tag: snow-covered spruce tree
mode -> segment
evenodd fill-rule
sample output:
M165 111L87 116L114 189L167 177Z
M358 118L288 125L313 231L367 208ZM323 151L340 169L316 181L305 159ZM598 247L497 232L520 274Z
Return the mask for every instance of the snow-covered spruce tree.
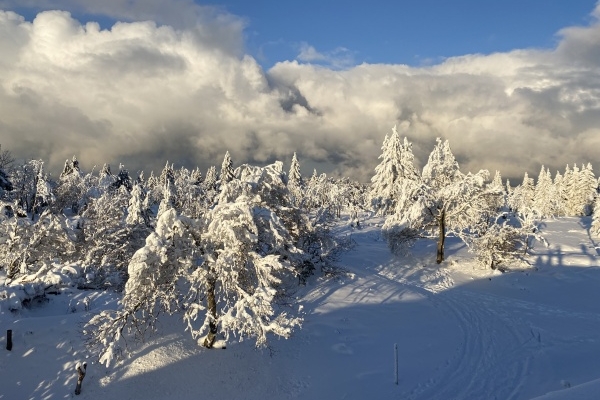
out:
M520 213L532 213L534 209L534 201L535 187L533 179L529 177L528 173L525 171L523 182L518 186L513 189L508 199L508 204L513 211Z
M205 178L201 186L205 196L204 199L207 208L212 207L215 203L218 196L218 178L217 171L215 166L210 166L207 170Z
M418 173L414 165L414 156L412 150L412 144L408 142L407 138L401 141L395 125L394 125L391 136L386 136L384 140L380 157L381 161L375 170L375 175L371 178L372 184L371 191L372 205L377 211L378 215L385 215L393 212L397 198L403 194L398 192L403 180L418 180Z
M583 165L576 178L575 189L573 195L573 215L580 216L589 216L592 212L592 206L597 193L597 181L592 168L592 166L589 162L587 165Z
M501 196L496 196L492 198L493 203L489 206L494 207L496 211L499 211L506 206L506 195L505 188L502 182L502 179L500 171L496 171L492 182L487 185L488 190L495 192L501 193Z
M129 193L133 187L133 182L130 176L128 171L122 163L119 167L119 172L116 177L115 181L112 186L113 188L118 189L123 186Z
M220 185L224 185L234 179L234 174L233 163L229 151L226 151L222 164L220 173L219 178L220 176Z
M311 178L306 187L306 194L305 192L307 206L309 209L320 208L327 208L329 196L329 192L331 188L330 183L325 173L317 176L315 175Z
M104 164L102 168L99 173L98 180L98 187L102 189L103 192L107 190L111 186L115 183L116 177L112 174L111 169L109 164Z
M214 191L216 190L216 186L218 179L217 171L215 166L210 166L207 170L206 176L203 183L204 183L204 189L207 191Z
M44 172L43 167L43 162L39 162L37 170L37 174L35 180L35 190L33 198L33 205L31 215L32 222L34 221L36 215L41 215L50 206L55 203L55 197L50 183L47 176Z
M298 186L301 186L303 182L300 169L300 164L298 160L296 152L294 152L292 159L288 176L288 183L291 184Z
M486 225L493 212L490 208L490 196L500 196L500 193L486 190L485 183L489 176L488 170L482 170L475 174L462 174L448 143L438 138L437 143L429 157L428 162L423 169L420 185L404 185L402 189L403 197L398 200L395 212L387 218L383 227L385 235L393 252L404 250L420 237L436 238L437 242L437 251L436 262L441 263L444 259L444 249L446 236L451 233L468 242L468 235L476 233L481 223Z
M553 180L554 202L554 210L556 216L562 216L566 215L566 210L565 206L566 206L564 199L564 185L563 187L564 180L563 175L558 170Z
M542 165L534 191L534 198L532 206L539 218L547 218L556 215L556 210L555 206L556 200L556 193L549 170L548 170Z
M79 166L79 162L75 156L70 160L66 160L55 191L56 200L54 203L52 208L54 213L61 213L68 208L73 213L78 213L81 203L80 201L87 190L84 184L84 177Z
M148 208L146 192L141 182L136 182L133 187L128 204L127 211L126 224L130 226L143 225L147 227L151 227L151 222L150 211Z
M299 207L303 206L304 192L304 182L302 178L300 168L300 164L297 158L296 152L294 152L292 159L288 176L288 187L290 191L294 204Z
M191 172L185 168L181 167L176 174L174 186L176 194L175 201L175 207L178 213L185 215L192 218L199 218L201 214L205 211L207 207L203 190L201 184L201 172L197 169Z

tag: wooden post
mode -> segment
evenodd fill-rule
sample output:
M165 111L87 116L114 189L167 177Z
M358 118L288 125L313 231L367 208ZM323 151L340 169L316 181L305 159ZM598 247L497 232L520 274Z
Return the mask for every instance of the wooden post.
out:
M394 344L395 365L395 384L398 385L398 345L396 344Z
M83 364L77 363L76 368L76 370L78 374L78 378L77 385L75 390L75 394L78 395L81 393L81 385L86 373L87 364L85 361Z
M6 349L9 351L13 350L12 349L12 330L8 329L10 330L7 330L7 338Z

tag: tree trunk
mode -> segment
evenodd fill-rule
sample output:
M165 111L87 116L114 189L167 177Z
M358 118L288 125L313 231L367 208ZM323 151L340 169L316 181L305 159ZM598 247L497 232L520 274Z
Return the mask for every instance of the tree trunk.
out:
M215 286L216 282L213 278L208 281L207 295L208 311L210 315L211 319L209 325L209 332L205 338L203 346L207 348L212 348L216 339L217 329L217 309L215 293Z
M437 246L437 254L436 263L439 264L444 260L444 253L445 235L446 231L445 216L445 212L446 211L442 210L439 219L439 236Z

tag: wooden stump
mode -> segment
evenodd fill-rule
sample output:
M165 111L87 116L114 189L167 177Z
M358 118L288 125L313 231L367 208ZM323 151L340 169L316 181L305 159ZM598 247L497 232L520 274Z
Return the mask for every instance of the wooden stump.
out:
M77 363L76 368L76 370L78 374L78 378L77 385L75 390L75 394L78 395L81 393L81 385L86 373L87 364L85 361L83 364Z

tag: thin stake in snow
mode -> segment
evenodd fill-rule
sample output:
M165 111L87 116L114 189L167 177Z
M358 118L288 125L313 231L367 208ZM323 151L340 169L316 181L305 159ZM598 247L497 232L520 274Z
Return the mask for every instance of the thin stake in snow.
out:
M12 349L12 330L8 329L10 330L7 330L7 340L6 349L9 351L13 350Z
M397 343L395 344L394 345L394 349L395 367L395 384L398 385L398 347Z
M78 374L78 379L75 391L75 394L78 395L81 393L81 388L82 382L86 374L87 363L85 362L82 364L78 362L76 366L76 370Z

